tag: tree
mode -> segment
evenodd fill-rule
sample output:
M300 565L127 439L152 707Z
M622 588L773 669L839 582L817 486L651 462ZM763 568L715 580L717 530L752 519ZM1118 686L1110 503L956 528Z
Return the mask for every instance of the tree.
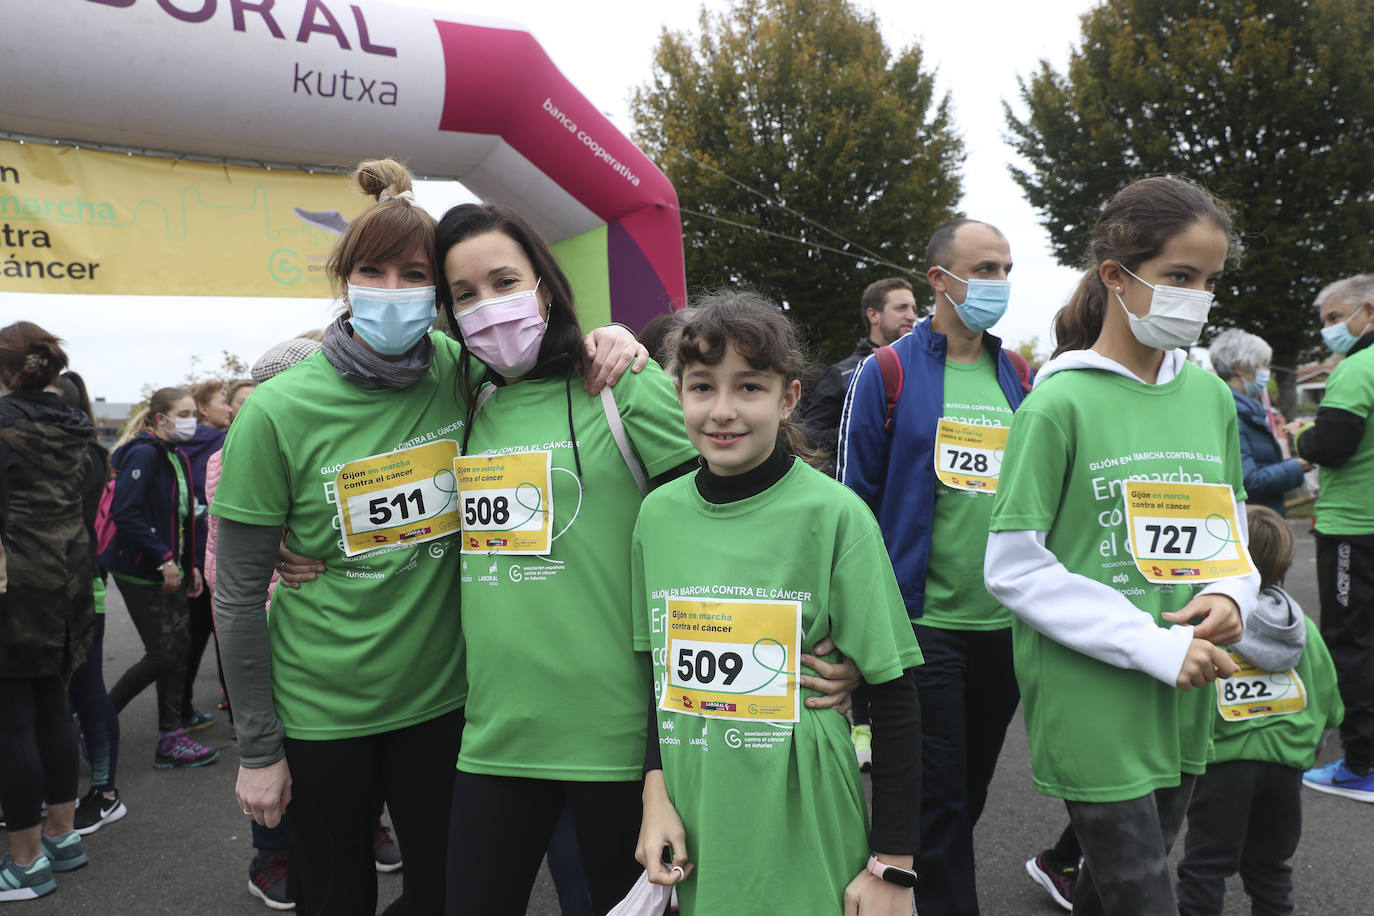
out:
M702 9L699 36L663 31L656 50L652 80L634 94L635 140L660 165L676 187L682 211L689 287L748 284L784 303L828 362L848 354L858 333L859 296L868 282L893 275L924 276L923 249L932 230L952 216L961 191L962 144L951 126L948 96L935 101L933 75L923 68L920 48L913 46L894 56L883 42L876 18L845 0L739 0L728 13L712 16Z
M218 380L226 384L238 379L246 379L249 375L249 364L236 354L223 349L221 366L213 369L204 368L202 355L193 353L188 360L188 369L183 379L175 383L174 386L189 389L195 385L207 381ZM131 416L147 406L147 402L155 391L164 386L145 382L141 388L142 401L133 407Z
M1080 46L1072 53L1066 75L1057 73L1043 60L1034 76L1020 81L1020 98L1030 113L1023 121L1006 105L1011 144L1030 166L1010 171L1042 216L1059 262L1073 264L1087 249L1091 225L1103 202L1129 180L1156 174L1179 174L1206 185L1233 206L1246 249L1239 266L1222 279L1212 328L1240 327L1261 336L1273 346L1273 365L1286 403L1293 398L1296 366L1320 341L1313 297L1328 282L1369 267L1374 258L1374 0L1112 0L1084 15Z

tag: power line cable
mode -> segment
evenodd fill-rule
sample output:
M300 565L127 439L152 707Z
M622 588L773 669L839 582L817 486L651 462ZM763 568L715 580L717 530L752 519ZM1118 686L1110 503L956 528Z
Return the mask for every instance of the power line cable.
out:
M718 216L688 209L680 206L675 208L681 213L714 221L798 244L804 247L818 249L838 254L862 262L888 267L914 277L918 274L911 269L877 257L869 257L816 242L803 239Z
M822 224L736 178L680 149L669 147L670 150L704 168L717 174L752 194L812 225L869 256L876 263L884 263L881 255L851 240Z

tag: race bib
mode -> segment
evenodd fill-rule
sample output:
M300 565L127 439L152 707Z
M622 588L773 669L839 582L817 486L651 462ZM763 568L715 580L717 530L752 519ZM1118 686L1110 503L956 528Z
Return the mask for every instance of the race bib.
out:
M801 605L797 602L744 599L706 599L669 596L667 600L667 681L659 708L709 718L795 722L800 718L798 681L801 629Z
M1007 427L970 424L947 418L941 418L938 425L934 458L935 469L938 479L951 488L975 492L996 493L1005 446L1011 430Z
M461 502L462 552L472 554L503 553L517 555L547 555L551 550L553 516L550 451L532 451L493 456L462 456L452 461Z
M1243 542L1232 488L1224 484L1166 483L1147 481L1126 481L1123 493L1130 550L1137 567L1148 581L1156 583L1202 583L1248 575L1255 571Z
M443 439L421 445L353 461L343 465L334 480L345 554L353 556L401 543L417 543L450 535L459 529L459 516L452 462L459 449L457 441Z
M1296 671L1269 672L1258 668L1237 654L1230 654L1241 670L1227 679L1216 680L1217 708L1223 719L1233 721L1296 713L1305 709L1307 700L1305 688Z

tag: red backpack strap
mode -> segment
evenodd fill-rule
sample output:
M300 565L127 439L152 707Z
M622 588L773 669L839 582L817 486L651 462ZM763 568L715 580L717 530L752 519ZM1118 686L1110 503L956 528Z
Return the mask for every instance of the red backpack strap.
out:
M891 430L896 406L903 387L904 375L900 360L891 347L886 345L874 349L874 355L881 371L886 399L886 415L885 430Z
M1004 348L1002 352L1006 354L1015 368L1020 379L1022 391L1029 394L1032 389L1031 367L1023 355L1014 349Z

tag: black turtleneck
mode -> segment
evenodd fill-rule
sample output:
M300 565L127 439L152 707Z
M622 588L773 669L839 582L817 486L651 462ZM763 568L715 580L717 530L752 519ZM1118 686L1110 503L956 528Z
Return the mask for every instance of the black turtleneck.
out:
M696 490L706 501L715 504L725 504L758 495L782 479L793 466L793 455L776 445L769 457L756 467L737 475L723 476L713 474L703 461L695 477Z

